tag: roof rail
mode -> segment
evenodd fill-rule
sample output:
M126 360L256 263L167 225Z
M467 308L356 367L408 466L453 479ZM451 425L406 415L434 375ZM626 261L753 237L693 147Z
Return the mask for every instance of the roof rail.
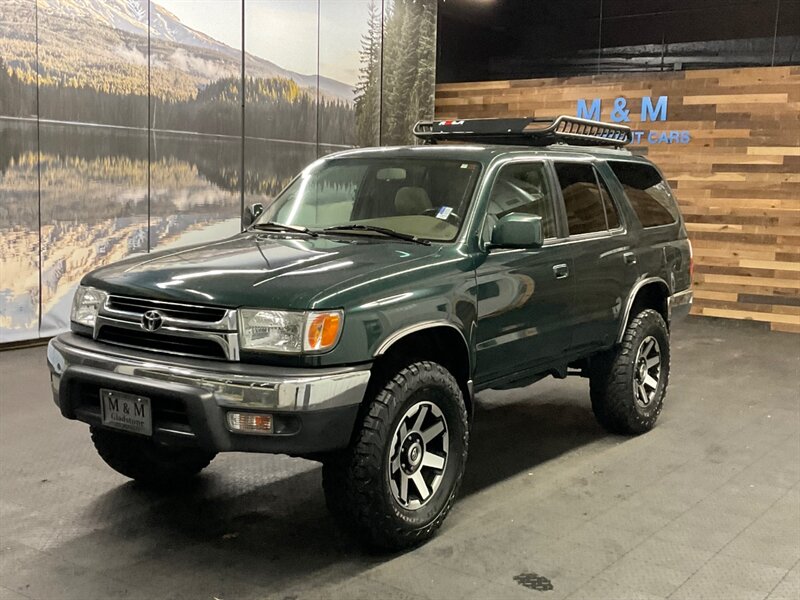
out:
M533 146L544 146L556 143L568 143L585 146L608 146L621 147L632 142L631 129L625 125L608 123L564 115L553 118L500 118L424 121L418 121L413 128L414 135L426 143L434 144L440 141L466 141L490 144L503 144Z

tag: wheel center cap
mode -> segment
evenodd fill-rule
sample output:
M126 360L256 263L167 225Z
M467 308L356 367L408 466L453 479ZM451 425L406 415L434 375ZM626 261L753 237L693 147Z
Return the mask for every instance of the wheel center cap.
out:
M422 461L425 453L425 448L421 437L417 432L412 432L407 436L402 445L400 453L401 463L402 467L408 476L412 475L421 468Z
M641 361L639 365L638 373L641 380L642 379L643 380L646 376L647 370L645 361Z
M417 466L421 460L422 456L422 450L421 445L417 442L413 443L408 450L408 460L409 464L413 467Z

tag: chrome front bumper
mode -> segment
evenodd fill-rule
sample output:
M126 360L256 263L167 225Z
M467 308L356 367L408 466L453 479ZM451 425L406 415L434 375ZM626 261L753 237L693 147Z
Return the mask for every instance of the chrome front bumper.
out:
M87 402L91 405L99 388L130 392L181 404L186 407L189 425L183 431L176 427L153 427L159 442L169 443L178 437L218 451L235 450L305 454L325 451L345 446L349 440L356 415L366 390L370 375L369 365L328 369L297 369L176 357L124 349L103 344L68 332L49 341L47 354L54 400L65 417L98 425L99 413L84 409ZM231 409L247 412L268 412L297 420L298 430L292 435L249 435L227 431L226 413Z

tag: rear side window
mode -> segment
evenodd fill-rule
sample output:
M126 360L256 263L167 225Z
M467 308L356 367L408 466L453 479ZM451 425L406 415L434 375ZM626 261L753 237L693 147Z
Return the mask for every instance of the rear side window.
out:
M675 223L678 218L678 210L667 184L661 177L657 170L651 166L643 163L616 161L608 161L609 165L622 185L627 196L643 227L653 227Z
M555 169L559 180L566 211L569 234L574 235L602 232L619 227L619 218L605 183L598 179L594 167L588 163L571 162L555 163Z

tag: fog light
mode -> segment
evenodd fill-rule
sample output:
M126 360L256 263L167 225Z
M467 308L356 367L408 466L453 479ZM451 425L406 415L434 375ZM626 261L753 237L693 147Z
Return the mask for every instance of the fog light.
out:
M234 432L253 433L269 434L273 433L273 420L271 414L244 413L232 412L227 412L227 421L229 429Z

